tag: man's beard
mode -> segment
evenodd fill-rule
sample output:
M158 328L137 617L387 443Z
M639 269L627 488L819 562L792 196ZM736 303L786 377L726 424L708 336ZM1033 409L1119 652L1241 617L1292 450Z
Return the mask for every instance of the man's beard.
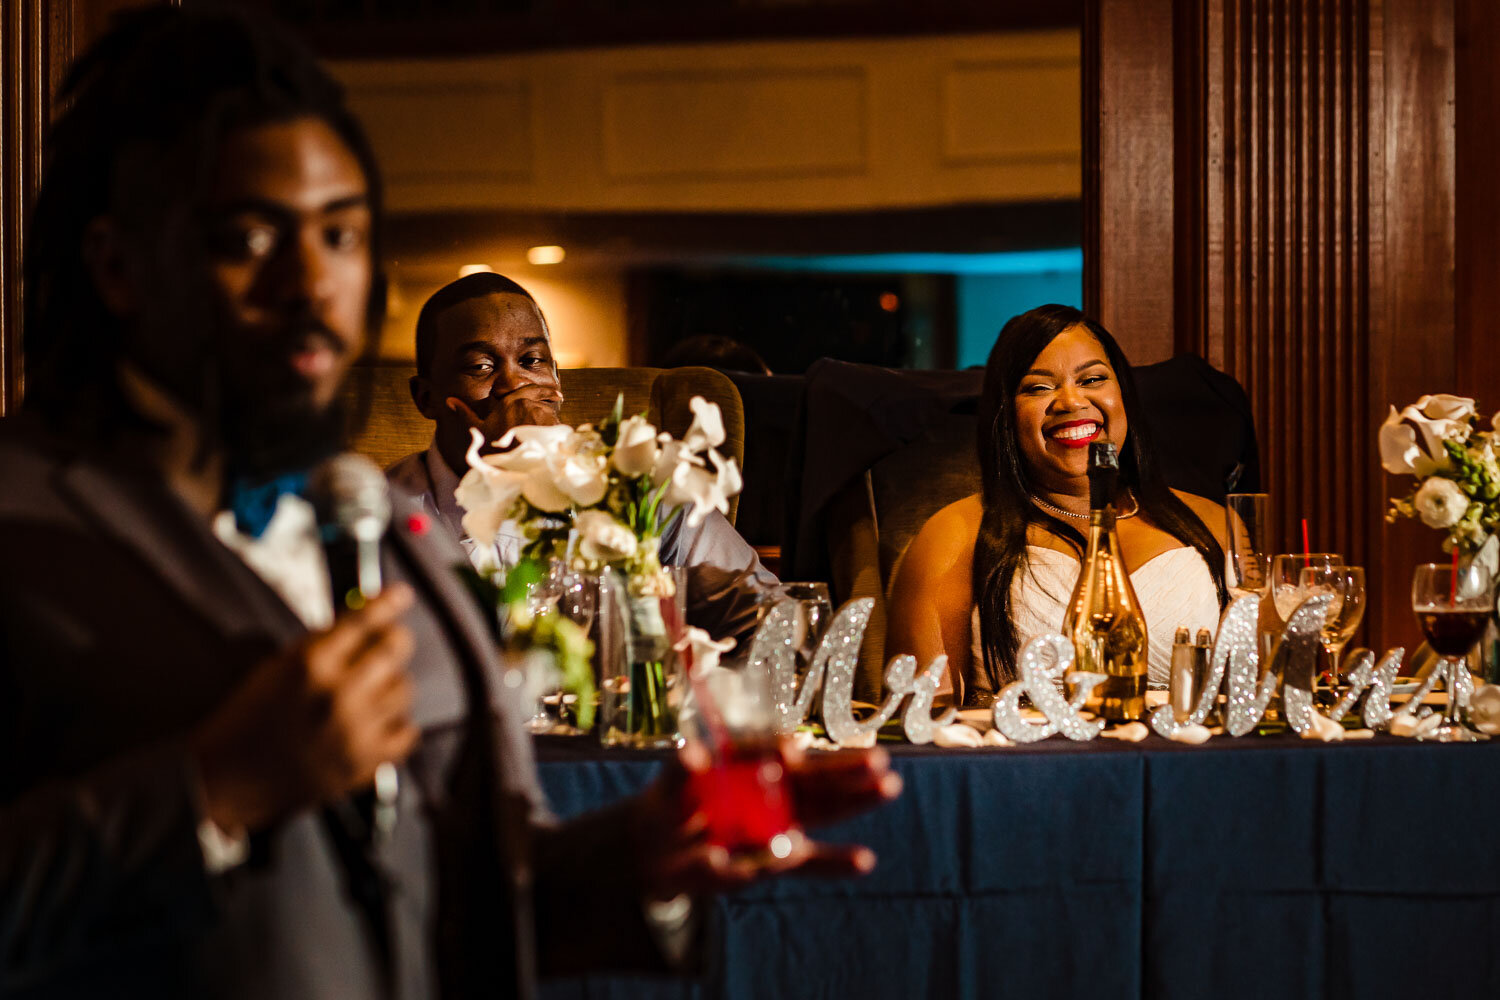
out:
M348 435L346 407L340 394L325 405L315 399L313 386L292 371L288 359L293 349L310 338L321 339L338 352L344 349L338 340L314 320L298 318L277 334L254 336L226 321L198 325L221 332L195 344L163 338L155 343L167 345L166 349L140 352L135 360L142 370L197 413L205 449L223 453L230 475L259 482L308 468L340 450Z
M347 431L346 408L341 397L320 408L308 394L269 396L252 399L242 398L232 389L224 400L219 413L219 432L232 474L255 482L266 481L286 473L306 470L343 449Z

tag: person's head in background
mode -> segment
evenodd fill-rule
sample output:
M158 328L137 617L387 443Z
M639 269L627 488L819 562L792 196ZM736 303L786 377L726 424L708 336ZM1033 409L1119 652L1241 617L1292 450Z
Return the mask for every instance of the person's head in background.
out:
M772 371L758 353L738 340L724 335L709 334L690 337L675 344L660 357L657 367L674 368L693 366L703 366L728 371L770 375Z
M440 454L455 473L462 475L466 468L465 454L471 443L471 428L480 428L487 442L494 442L513 426L558 423L563 399L545 318L532 295L515 281L492 272L477 272L456 280L434 293L422 307L417 322L415 339L417 374L410 380L411 397L421 413L436 424L435 439Z
M49 135L47 167L25 260L27 408L95 436L151 424L139 417L142 393L162 395L199 428L201 454L223 456L227 474L264 476L306 464L336 447L345 428L338 401L340 383L382 319L385 291L378 272L380 181L371 150L338 85L296 39L258 17L235 10L200 11L160 7L131 12L72 69L59 97L65 110Z

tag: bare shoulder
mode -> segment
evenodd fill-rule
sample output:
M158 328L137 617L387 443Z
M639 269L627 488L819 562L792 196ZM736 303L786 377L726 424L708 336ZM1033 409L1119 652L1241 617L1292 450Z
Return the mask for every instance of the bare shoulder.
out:
M1221 544L1225 543L1226 520L1225 507L1207 498L1175 489L1171 491L1192 510Z
M905 583L930 583L934 577L947 575L955 570L966 573L972 563L973 553L983 514L982 505L978 496L974 495L948 505L929 517L906 550L897 569L898 581Z
M941 509L927 520L912 543L914 549L920 544L924 550L945 551L972 550L983 518L983 507L979 496L975 494L950 504Z

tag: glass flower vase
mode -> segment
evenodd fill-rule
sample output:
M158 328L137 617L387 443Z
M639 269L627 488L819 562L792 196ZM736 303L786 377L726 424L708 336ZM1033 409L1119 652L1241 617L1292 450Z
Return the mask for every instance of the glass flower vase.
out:
M683 693L680 659L673 647L673 622L668 620L675 612L675 624L685 622L685 575L680 567L667 567L659 577L651 581L626 577L612 569L600 576L598 620L599 711L596 726L602 745L614 747L655 748L676 747L682 742L677 718Z

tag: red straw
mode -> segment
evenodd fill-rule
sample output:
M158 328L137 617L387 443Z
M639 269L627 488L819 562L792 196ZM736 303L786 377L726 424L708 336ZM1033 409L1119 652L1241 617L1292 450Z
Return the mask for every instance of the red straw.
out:
M1456 597L1459 557L1459 550L1455 544L1452 554L1452 563L1450 589L1450 605L1456 603Z
M1303 516L1301 522L1305 561L1310 563L1310 547L1309 536L1308 519Z

